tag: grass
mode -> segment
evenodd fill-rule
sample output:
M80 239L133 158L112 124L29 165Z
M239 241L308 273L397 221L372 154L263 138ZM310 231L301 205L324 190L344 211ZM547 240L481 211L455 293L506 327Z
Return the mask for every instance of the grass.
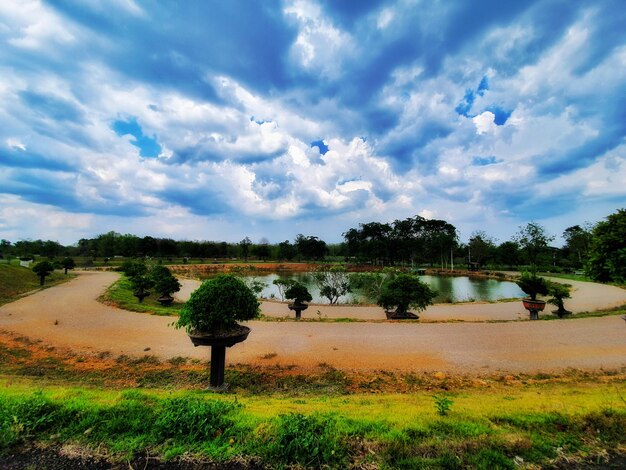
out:
M154 292L140 303L134 295L130 281L126 276L122 276L119 280L114 283L100 296L99 300L103 302L126 310L164 316L177 315L183 304L176 301L168 307L163 306L156 300L160 295Z
M2 305L16 300L23 295L34 290L40 289L39 278L31 269L3 263L0 266L0 305ZM73 277L73 274L64 275L62 271L57 271L46 277L44 288L50 287L65 282Z
M346 468L352 465L375 468L516 468L516 461L530 465L543 465L556 461L572 463L612 451L626 452L626 409L624 384L602 384L598 383L535 385L518 389L502 386L489 389L448 391L455 403L445 416L439 415L431 392L424 390L409 394L355 395L333 396L318 394L296 399L288 395L254 396L217 395L209 392L159 389L117 391L59 386L41 388L28 382L5 384L0 388L0 446L5 452L25 441L72 444L105 453L115 461L131 460L144 452L167 460L182 455L220 462L239 459L260 461L276 469L296 464L306 468Z

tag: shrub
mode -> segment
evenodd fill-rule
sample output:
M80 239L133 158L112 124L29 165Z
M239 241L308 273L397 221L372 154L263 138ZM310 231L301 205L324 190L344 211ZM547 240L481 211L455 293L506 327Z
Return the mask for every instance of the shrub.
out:
M312 297L306 286L296 281L288 287L283 296L287 299L293 299L295 304L301 304L305 302L310 302L312 299Z
M548 295L548 282L543 278L538 276L534 273L524 272L516 282L516 283L524 293L526 293L532 300L536 300L537 295Z

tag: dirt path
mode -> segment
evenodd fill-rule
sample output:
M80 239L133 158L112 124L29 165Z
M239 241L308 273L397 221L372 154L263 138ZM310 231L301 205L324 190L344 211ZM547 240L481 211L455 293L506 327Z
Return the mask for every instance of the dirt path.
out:
M305 367L324 363L343 369L419 371L438 371L476 373L552 371L569 368L596 369L602 367L608 369L626 367L626 327L620 316L545 322L474 323L407 323L249 322L253 330L248 340L227 350L227 362L244 363L294 365ZM118 276L114 273L84 273L68 283L41 291L0 308L0 330L18 333L51 345L68 347L85 353L107 351L115 355L125 354L135 356L154 354L164 359L179 356L208 359L209 348L194 348L184 332L168 326L173 319L125 311L100 304L96 299ZM513 320L519 307L506 303L432 307L422 318L432 315L469 315L502 314ZM578 299L581 295L602 301L595 308L626 302L626 292L597 284L580 283L569 306L584 305L592 301ZM329 317L333 309L355 309L350 306L324 310ZM378 319L382 310L376 309Z

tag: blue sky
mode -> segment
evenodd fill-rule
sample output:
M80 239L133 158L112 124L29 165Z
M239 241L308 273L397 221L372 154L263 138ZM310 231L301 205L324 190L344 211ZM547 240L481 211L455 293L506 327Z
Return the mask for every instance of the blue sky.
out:
M189 1L125 0L18 0L0 3L0 237L11 240L43 238L69 243L108 231L188 239L237 241L248 235L254 242L264 237L276 243L302 233L337 243L345 231L361 222L387 222L416 215L447 220L458 228L463 242L474 230L484 230L501 242L510 239L520 225L536 220L558 237L567 226L597 221L626 204L626 10L622 0L429 1L269 0Z

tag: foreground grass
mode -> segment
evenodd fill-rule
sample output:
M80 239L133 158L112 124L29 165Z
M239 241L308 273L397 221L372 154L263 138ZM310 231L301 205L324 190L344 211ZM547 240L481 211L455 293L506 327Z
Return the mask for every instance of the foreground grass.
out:
M46 387L42 389L26 381L8 383L5 379L0 392L0 446L5 452L26 440L52 444L73 444L105 454L110 460L125 461L145 453L167 460L179 456L205 458L218 462L236 459L262 462L274 468L297 464L309 468L346 468L351 467L390 468L515 468L521 464L545 465L601 458L610 451L626 452L626 406L624 385L574 384L531 387L522 390L503 388L446 392L452 403L446 414L438 414L434 396L442 391L424 391L402 395L313 396L296 399L282 395L237 397L200 391L144 390L113 391L84 388Z
M177 315L183 304L176 302L167 307L162 306L156 299L160 296L157 293L153 292L140 303L134 295L130 281L126 276L122 275L120 279L111 285L99 299L100 301L126 310L164 316Z
M39 278L31 269L8 264L0 264L0 305L11 302L30 291L40 289ZM72 278L73 274L64 275L62 271L56 271L46 278L44 287L48 287L56 285L66 281Z

